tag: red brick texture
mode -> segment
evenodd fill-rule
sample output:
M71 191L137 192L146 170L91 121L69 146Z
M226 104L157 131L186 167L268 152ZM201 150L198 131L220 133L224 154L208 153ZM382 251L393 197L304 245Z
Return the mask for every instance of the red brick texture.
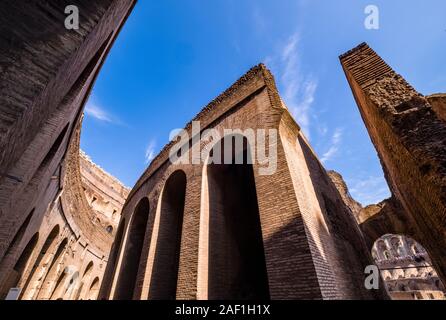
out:
M404 228L408 234L426 248L442 281L446 282L446 257L444 250L446 242L446 125L444 118L441 95L436 98L426 98L409 85L401 76L397 74L370 48L365 43L340 57L341 62L367 129L381 161L388 182L395 200L399 202L403 210L402 214L403 218L390 214L381 227L383 233L386 224L390 232L402 228L401 220L406 224Z

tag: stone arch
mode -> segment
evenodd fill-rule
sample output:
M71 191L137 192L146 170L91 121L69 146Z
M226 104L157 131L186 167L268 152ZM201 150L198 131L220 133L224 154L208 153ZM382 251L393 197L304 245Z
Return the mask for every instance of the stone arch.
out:
M388 270L384 270L383 272L382 270L382 274L381 272L383 278L386 280L391 280L393 277L392 273Z
M148 219L150 211L150 206L148 198L146 197L140 200L135 209L131 219L128 231L127 239L118 278L114 295L114 299L121 300L128 300L132 299L142 251L146 232Z
M54 245L60 232L60 228L58 224L56 224L48 235L47 238L40 251L40 253L35 262L31 271L30 275L27 280L24 286L24 290L22 292L22 299L32 299L37 288L44 275L48 269L45 266L49 264L49 260L51 259L51 255L49 251Z
M67 123L61 131L55 140L42 161L39 167L39 169L41 168L45 168L53 158L59 149L67 133L70 123Z
M77 292L75 296L74 300L82 300L81 295L82 291L84 287L84 283L82 280L81 282L78 289L77 288Z
M64 300L72 300L75 295L77 291L79 280L80 282L79 271L75 271L68 282L67 288L66 288L64 296L63 295Z
M76 286L79 279L79 271L72 266L67 266L59 276L54 289L50 297L51 300L70 300L74 294Z
M392 236L390 240L391 251L393 256L396 257L402 256L402 244L399 236Z
M54 283L58 277L59 270L62 265L63 259L63 254L67 247L68 243L68 239L64 238L59 244L54 254L50 264L46 273L41 282L41 287L38 289L37 298L38 299L48 300L51 296L52 290Z
M409 264L405 270L404 271L404 277L407 278L411 278L416 276L417 270L414 264Z
M383 239L378 239L373 246L374 249L372 251L372 256L376 256L378 260L385 260L389 259L390 255L387 244L386 243ZM373 254L373 252L374 251L377 253ZM385 253L387 252L388 254Z
M33 208L27 216L26 218L21 225L14 236L8 247L5 251L4 253L4 257L5 257L14 251L19 244L20 246L20 244L28 226L34 214L35 208Z
M99 277L95 277L92 282L86 296L87 301L88 300L94 300L97 298L99 291Z
M94 264L93 261L90 261L87 265L84 271L82 278L85 279L91 275L93 268Z
M177 170L171 174L164 185L161 197L159 215L159 220L156 239L154 239L155 245L155 250L150 282L149 295L149 299L157 299L168 300L176 298L176 293L180 258L182 230L187 179L183 170Z
M70 278L70 279L66 285L65 291L63 296L63 300L72 300L77 291L75 290L78 288L79 276L79 271L74 271L74 272Z
M35 248L38 242L39 237L39 233L37 231L31 238L28 242L14 266L10 271L5 281L4 281L0 290L0 299L4 299L6 296L10 288L16 287L19 283L20 280L26 269L27 269Z
M120 221L110 253L110 254L104 275L99 295L99 299L108 299L113 282L113 274L116 272L118 263L118 258L121 251L123 241L123 237L126 223L124 216Z
M64 299L62 297L58 297L63 289L65 285L65 283L67 276L68 272L67 269L69 268L64 268L63 272L60 274L57 280L53 291L50 296L50 299L53 300L60 300Z
M199 281L200 299L269 299L269 289L259 211L253 166L251 155L252 147L245 136L237 134L226 136L215 144L212 149L222 150L220 164L206 162L203 177L206 181L203 185L202 220L203 224L200 228L200 253L207 256L200 260ZM215 159L215 151L209 154ZM208 229L207 235L201 231ZM223 159L230 159L228 163ZM201 273L207 273L204 277Z
M386 286L387 292L391 287L395 291L416 291L427 286L432 290L439 290L431 280L437 277L436 271L433 269L430 257L422 245L411 237L401 234L385 234L376 240L372 250L376 252L378 256L387 252L391 252L392 256L392 260L386 260L374 259L381 271L381 275ZM392 280L386 278L387 271L391 271L393 275ZM433 271L431 274L426 274L426 268ZM418 249L415 252L413 249L414 247Z
M94 265L93 261L90 261L85 268L81 278L80 279L80 283L78 288L77 289L76 294L74 300L78 300L82 297L84 297L88 292L88 288L83 294L82 290L84 289L84 283L88 283L90 281L93 270ZM87 249L86 247L85 250Z

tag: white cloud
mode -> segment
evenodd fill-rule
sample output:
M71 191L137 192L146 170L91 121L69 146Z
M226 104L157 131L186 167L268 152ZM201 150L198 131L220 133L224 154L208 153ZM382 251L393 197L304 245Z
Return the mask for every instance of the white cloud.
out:
M114 115L109 112L104 108L102 106L100 103L99 104L95 98L96 97L91 97L88 101L85 107L84 112L85 115L93 118L97 120L102 122L111 124L116 125L128 127L120 118Z
M334 132L331 139L331 144L328 150L323 154L321 158L321 162L325 164L326 162L330 160L338 153L340 145L342 141L342 130L341 128L337 128Z
M146 149L145 154L145 164L149 164L154 158L156 154L155 153L156 144L155 140L151 140L149 144Z
M378 203L387 198L390 197L390 192L386 181L383 176L369 176L363 179L356 178L352 180L347 180L347 184L350 186L349 191L353 198L358 201L365 206L370 204L374 204Z
M318 84L316 79L312 76L303 74L301 67L301 58L299 50L299 34L295 33L290 37L286 43L281 49L277 57L269 57L265 59L265 64L271 64L271 68L274 69L274 74L281 75L279 85L283 90L282 96L285 103L308 139L310 139L311 113L311 107L314 101Z
M86 115L88 115L98 120L106 122L113 122L110 116L109 116L107 112L98 105L90 101L89 101L86 106L84 111Z

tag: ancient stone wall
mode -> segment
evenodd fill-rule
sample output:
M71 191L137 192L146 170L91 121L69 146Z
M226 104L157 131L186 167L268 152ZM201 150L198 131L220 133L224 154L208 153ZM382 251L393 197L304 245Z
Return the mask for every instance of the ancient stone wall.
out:
M365 43L341 56L341 62L365 124L382 163L385 175L395 200L401 204L403 219L391 215L387 222L388 229L394 229L396 222L404 222L406 234L413 238L426 248L441 279L446 281L446 257L443 252L446 245L446 229L445 225L446 211L446 124L441 117L441 99L427 99L408 84L401 76L397 74L372 50Z
M431 105L432 106L432 110L436 113L439 118L445 122L446 122L446 94L432 94L434 95L426 96L426 98Z
M417 299L444 299L445 288L432 265L431 259L423 247L411 238L405 236L392 234L386 234L378 239L372 247L372 254L384 280L388 292L393 299L406 299L404 300Z
M1 20L0 55L2 59L0 78L0 271L0 295L3 299L11 287L18 287L22 290L20 299L58 299L95 298L98 293L102 275L113 238L107 231L93 223L94 216L83 191L79 165L79 141L81 117L84 105L95 79L108 51L134 4L131 0L79 1L5 1L0 3ZM65 28L65 6L75 4L80 8L80 30L69 30Z
M98 224L98 228L103 228L114 236L121 216L121 210L130 191L130 189L122 185L122 183L93 162L85 153L81 151L80 155L80 171L83 189L85 193L88 203L92 208L96 215L94 218L94 222Z
M213 127L223 138L225 129L240 129L242 133L247 129L276 129L278 140L266 149L277 148L277 170L271 175L259 175L261 164L255 163L251 167L197 164L171 164L168 155L175 142L168 144L153 161L132 190L123 210L120 237L116 239L110 258L105 277L112 279L111 285L103 284L100 297L114 299L204 299L233 298L312 299L371 298L386 297L385 292L364 290L363 275L365 266L371 263L371 256L350 208L344 203L341 196L278 95L272 75L262 64L248 72L226 91L202 110L193 120L200 121L202 131ZM249 217L239 218L238 224L243 232L237 231L230 212L254 200L254 207L246 207L239 213L250 217L252 223L244 225ZM191 137L187 144L193 149L215 148L217 141L203 141ZM184 194L184 206L177 208L170 203L173 191ZM244 273L249 262L243 257L250 255L259 263L248 273ZM251 242L250 251L243 251L243 245L236 250L233 243L241 243ZM235 170L246 179L242 180L233 179ZM185 127L187 132L192 133L192 122ZM251 171L253 183L248 182ZM242 202L238 194L245 194ZM222 262L218 255L222 255L226 258ZM180 217L172 220L168 216ZM165 239L171 239L167 246Z

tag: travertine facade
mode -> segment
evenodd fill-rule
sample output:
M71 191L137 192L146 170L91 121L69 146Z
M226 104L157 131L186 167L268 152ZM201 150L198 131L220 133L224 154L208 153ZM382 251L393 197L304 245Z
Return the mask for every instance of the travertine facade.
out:
M81 151L80 162L80 167L82 186L86 196L88 204L92 207L94 214L93 222L97 224L99 228L103 228L114 236L116 228L118 226L121 214L121 210L130 191L130 189L122 185L121 182L94 163L91 160L85 153Z
M381 272L381 275L385 282L387 290L392 299L401 300L438 299L444 299L444 295L445 289L435 270L427 253L423 247L411 238L399 235L384 235L377 240L373 246L372 251L372 255Z

